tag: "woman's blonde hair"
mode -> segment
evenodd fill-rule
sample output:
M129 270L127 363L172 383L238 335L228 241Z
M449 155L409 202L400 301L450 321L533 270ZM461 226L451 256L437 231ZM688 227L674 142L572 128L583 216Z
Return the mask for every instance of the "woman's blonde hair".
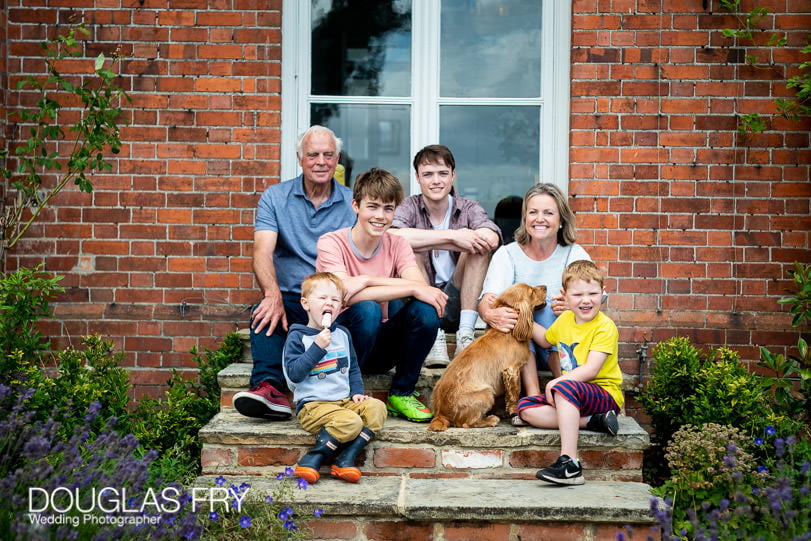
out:
M557 241L559 245L566 246L574 243L576 239L575 220L575 216L568 202L567 198L559 188L553 184L546 183L535 185L528 190L523 199L522 206L520 224L516 230L514 236L515 241L522 246L530 243L531 237L526 229L525 224L528 202L533 197L537 195L548 195L555 200L561 220L561 226L557 233Z

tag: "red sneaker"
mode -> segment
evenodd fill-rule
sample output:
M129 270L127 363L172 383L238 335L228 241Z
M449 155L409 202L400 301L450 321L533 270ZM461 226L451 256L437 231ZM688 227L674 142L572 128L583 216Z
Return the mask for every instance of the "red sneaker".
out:
M243 415L256 418L262 418L274 420L281 420L290 418L292 414L291 406L286 396L266 381L247 391L243 391L235 394L233 398L233 404L236 410Z

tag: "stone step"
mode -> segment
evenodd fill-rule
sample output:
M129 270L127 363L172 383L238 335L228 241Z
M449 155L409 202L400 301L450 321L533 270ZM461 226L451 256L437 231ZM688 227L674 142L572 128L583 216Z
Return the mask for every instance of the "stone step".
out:
M249 361L231 364L219 372L218 380L221 390L221 412L233 412L233 395L248 388L253 363ZM391 384L392 372L385 374L363 375L365 393L385 401ZM423 368L420 375L416 388L424 402L430 405L430 398L432 390L445 370L441 368ZM636 377L625 374L623 381L623 389L627 391L634 388L636 384ZM551 377L551 373L547 371L539 371L539 378L542 389ZM292 394L288 397L292 400Z
M472 429L452 428L444 432L429 432L424 424L412 423L397 417L389 417L377 436L361 454L358 465L365 476L407 476L417 478L533 479L536 471L554 462L559 455L560 437L558 430L545 430L532 427L514 427L504 420L497 427ZM314 436L301 428L295 419L279 422L248 418L237 413L223 411L200 430L202 473L207 474L266 476L278 471L280 466L293 466L314 444ZM620 432L616 437L582 430L579 437L579 454L587 480L642 481L642 455L649 445L649 436L632 417L619 416Z
M643 483L588 480L584 486L558 487L535 480L516 480L460 478L429 479L403 475L390 476L365 476L355 485L326 476L305 490L292 489L291 496L280 499L292 508L298 521L302 521L312 540L339 539L353 541L372 539L486 539L490 541L511 541L518 539L612 540L629 524L640 539L649 532L654 521L650 512L650 487ZM226 483L238 485L245 481L250 485L249 496L260 500L273 493L279 482L274 479L250 477L226 477ZM211 487L214 483L214 476L204 476L197 479L196 486ZM323 513L315 519L313 512L320 509Z

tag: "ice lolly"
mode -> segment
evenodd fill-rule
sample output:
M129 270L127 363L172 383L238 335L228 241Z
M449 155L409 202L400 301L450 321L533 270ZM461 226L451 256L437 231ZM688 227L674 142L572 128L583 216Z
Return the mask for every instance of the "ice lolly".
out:
M330 326L332 322L332 314L330 313L324 313L322 317L322 322L321 320L322 327L326 328L330 327Z

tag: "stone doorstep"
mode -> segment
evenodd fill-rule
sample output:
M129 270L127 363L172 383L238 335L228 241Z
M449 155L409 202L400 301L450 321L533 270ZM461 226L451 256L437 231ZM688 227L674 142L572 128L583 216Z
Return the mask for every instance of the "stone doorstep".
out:
M431 522L518 523L559 522L568 523L602 523L615 526L619 532L625 524L648 525L655 523L650 511L652 496L648 485L643 483L598 481L587 481L583 486L561 487L534 480L472 479L419 479L407 476L363 477L357 485L325 476L305 490L294 489L292 499L284 502L292 506L298 517L311 517L316 508L324 511L319 521L370 521L382 519ZM245 481L251 486L249 496L261 498L271 494L278 481L270 478L242 477L226 477L226 483L238 485ZM196 487L213 487L215 475L198 477Z
M250 362L234 363L221 370L218 375L218 380L221 390L221 412L234 411L232 401L233 395L248 388L252 366ZM363 375L364 386L367 393L382 400L386 398L391 382L392 372L385 374ZM430 393L445 370L438 368L422 368L417 384L417 389L421 394L424 402L430 405ZM634 389L637 380L636 376L624 374L623 385L623 390L628 391ZM539 376L542 388L551 377L551 373L547 371L540 371Z
M452 428L444 432L430 432L425 425L390 417L383 428L362 455L361 469L368 475L387 476L398 475L404 472L413 477L434 477L522 478L532 479L536 470L554 461L559 453L560 438L558 430L545 430L532 427L516 427L504 422L493 428L477 429ZM314 436L301 429L296 421L272 422L248 418L233 412L221 412L198 433L203 446L201 461L204 473L224 472L243 475L275 475L282 466L293 465L314 443ZM593 432L581 431L579 441L580 458L583 462L587 479L626 481L642 481L642 454L649 445L649 436L632 418L621 416L620 433L616 438Z

